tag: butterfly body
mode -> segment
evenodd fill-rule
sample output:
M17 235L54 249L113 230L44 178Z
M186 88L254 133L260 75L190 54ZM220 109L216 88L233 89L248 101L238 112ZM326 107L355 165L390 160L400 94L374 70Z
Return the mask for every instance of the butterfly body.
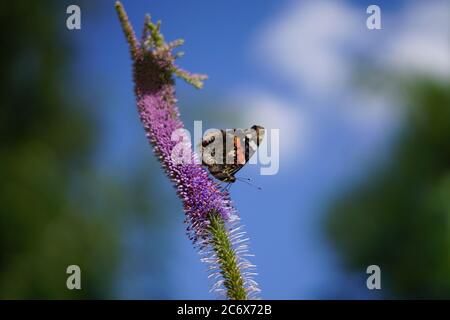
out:
M239 170L243 168L256 151L264 136L265 129L257 124L248 129L244 130L240 129L222 130L218 130L205 136L201 144L202 154L202 164L206 166L212 176L223 182L232 183L236 181L235 175Z

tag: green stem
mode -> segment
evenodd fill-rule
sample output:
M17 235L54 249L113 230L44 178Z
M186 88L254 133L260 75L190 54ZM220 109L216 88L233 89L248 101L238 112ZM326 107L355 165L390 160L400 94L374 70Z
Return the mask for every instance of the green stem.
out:
M216 255L220 271L224 281L223 285L227 290L227 298L234 300L247 300L247 293L244 286L244 281L238 263L238 259L234 250L233 245L229 237L229 233L221 216L215 212L210 215L210 222L209 231L211 235L211 241L212 247Z

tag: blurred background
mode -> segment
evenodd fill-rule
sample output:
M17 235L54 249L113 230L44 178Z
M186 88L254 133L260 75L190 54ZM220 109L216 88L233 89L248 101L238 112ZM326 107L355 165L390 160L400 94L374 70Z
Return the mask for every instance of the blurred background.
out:
M450 298L450 1L380 1L382 30L369 30L366 25L368 1L266 1L208 0L123 1L132 23L140 33L145 12L162 21L162 30L167 40L184 38L186 56L178 62L185 69L210 75L201 92L177 80L177 93L183 120L190 130L194 120L203 120L203 129L245 127L255 124L280 129L280 169L277 175L260 176L258 166L247 166L238 175L250 178L262 191L237 182L230 191L249 234L263 299L320 299ZM5 2L0 5L1 42L0 181L0 299L30 298L213 299L205 267L186 236L182 205L149 148L136 113L129 54L114 8L114 1ZM77 263L82 269L82 290L66 290L66 266ZM66 29L66 7L77 3L81 9L81 30ZM380 265L382 290L366 289L366 267Z

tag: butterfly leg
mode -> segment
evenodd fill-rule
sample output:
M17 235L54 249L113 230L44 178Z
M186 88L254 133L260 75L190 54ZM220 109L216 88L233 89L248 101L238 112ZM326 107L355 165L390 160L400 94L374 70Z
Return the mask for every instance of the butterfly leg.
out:
M228 192L232 184L231 182L222 182L217 185L220 187L220 191L223 192Z
M226 186L225 187L225 191L229 192L230 188L231 188L232 182L228 182Z

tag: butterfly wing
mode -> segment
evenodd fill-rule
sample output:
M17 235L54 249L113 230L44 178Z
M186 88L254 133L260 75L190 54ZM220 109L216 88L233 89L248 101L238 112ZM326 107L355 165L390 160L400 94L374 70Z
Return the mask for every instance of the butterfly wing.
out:
M261 126L255 125L250 128L251 129L246 132L244 141L245 153L245 163L249 161L249 160L256 152L265 135L265 129Z
M205 136L202 142L202 162L208 169L211 174L217 179L226 182L235 182L236 178L234 176L248 161L253 156L264 136L264 128L260 126L254 125L250 129L244 130L240 130L236 129L232 130L221 130L205 135ZM220 142L219 139L222 139L222 150L217 150L213 149L210 153L203 151L214 142ZM232 141L232 146L229 151L225 146ZM216 160L220 159L220 163Z

